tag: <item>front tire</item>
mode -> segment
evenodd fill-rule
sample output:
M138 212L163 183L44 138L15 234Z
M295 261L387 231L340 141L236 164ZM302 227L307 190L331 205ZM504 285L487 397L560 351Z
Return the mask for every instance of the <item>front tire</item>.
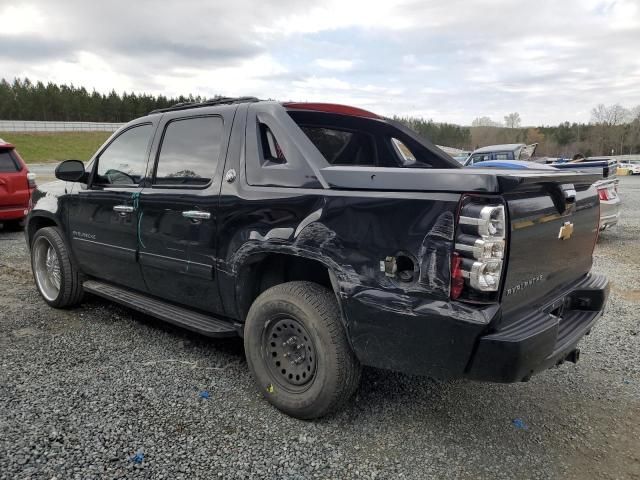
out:
M311 419L321 417L336 410L352 396L359 383L361 367L349 344L335 295L329 290L313 282L296 281L274 286L261 294L252 305L246 320L244 342L248 365L260 390L271 404L291 416L302 419Z
M57 308L69 307L80 303L83 295L81 275L71 260L68 248L59 229L55 227L46 227L37 231L34 235L31 246L31 260L32 270L37 288L44 300L51 306Z

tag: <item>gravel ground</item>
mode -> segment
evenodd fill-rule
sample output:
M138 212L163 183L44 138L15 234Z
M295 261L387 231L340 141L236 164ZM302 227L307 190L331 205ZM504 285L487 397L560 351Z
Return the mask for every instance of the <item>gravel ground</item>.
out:
M640 478L640 321L636 312L640 303L640 178L622 177L620 192L625 202L621 226L602 234L595 253L595 270L607 274L612 281L612 295L606 315L582 345L582 358L578 365L567 364L535 376L529 383L507 385L438 381L367 369L358 395L344 411L318 422L292 420L268 405L254 389L239 340L211 341L93 297L87 298L82 307L65 311L51 309L40 299L33 284L22 232L0 231L0 479L29 478L292 478Z

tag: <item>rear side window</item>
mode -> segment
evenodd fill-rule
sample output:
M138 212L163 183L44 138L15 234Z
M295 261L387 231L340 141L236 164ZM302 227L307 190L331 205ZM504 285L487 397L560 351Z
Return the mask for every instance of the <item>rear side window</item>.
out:
M0 172L14 172L19 171L18 166L14 159L10 151L0 151Z
M376 153L375 146L372 136L363 132L334 129L325 127L307 126L301 126L302 130L330 164L335 165L372 166L376 164Z
M153 125L145 124L128 129L118 136L100 155L98 162L97 177L96 182L102 184L129 186L138 185L145 174L150 140L153 132Z
M215 173L219 160L223 134L223 123L221 118L216 116L181 119L173 121L167 125L158 158L158 162L154 184L174 186L178 185L193 186L204 186L210 183Z
M271 129L265 123L259 123L259 131L261 143L263 165L268 165L272 163L278 164L282 164L286 163L286 159L282 150Z

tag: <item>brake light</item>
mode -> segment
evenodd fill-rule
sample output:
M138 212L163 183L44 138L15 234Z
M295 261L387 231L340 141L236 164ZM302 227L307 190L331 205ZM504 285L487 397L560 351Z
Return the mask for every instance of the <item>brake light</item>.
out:
M603 201L608 201L609 199L608 189L606 188L602 188L604 189L598 189L598 195L600 200Z
M502 280L503 266L503 261L506 256L506 237L507 227L505 205L499 200L476 196L463 196L458 212L457 225L455 240L455 249L452 260L450 298L455 299L461 298L468 300L486 302L496 301Z

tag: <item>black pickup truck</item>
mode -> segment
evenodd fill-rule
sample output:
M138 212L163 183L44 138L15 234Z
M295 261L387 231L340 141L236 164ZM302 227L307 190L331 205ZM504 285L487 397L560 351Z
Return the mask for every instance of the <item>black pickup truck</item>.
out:
M502 382L526 381L535 373L566 361L578 361L578 343L602 314L609 288L607 279L589 272L598 231L599 201L593 184L600 176L586 173L461 168L455 160L399 123L358 108L329 104L295 103L225 98L203 103L178 105L130 122L114 133L87 165L70 159L56 168L57 181L40 187L34 194L25 232L37 287L48 305L59 308L77 305L85 292L105 297L152 316L212 337L243 336L248 365L261 392L273 405L291 415L307 419L321 416L339 407L357 389L362 365L436 377Z

